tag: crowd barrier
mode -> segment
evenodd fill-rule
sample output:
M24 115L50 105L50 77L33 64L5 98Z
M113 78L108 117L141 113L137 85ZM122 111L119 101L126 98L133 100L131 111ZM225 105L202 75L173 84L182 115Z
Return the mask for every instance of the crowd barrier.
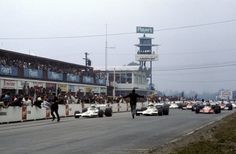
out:
M52 118L50 109L47 109L43 107L41 108L34 106L30 106L14 107L10 106L7 108L0 108L0 124L7 123L16 122L20 122L33 120L48 119ZM73 104L59 105L59 113L60 117L67 117L74 116L74 112L76 111L80 111L81 112L83 108L86 108L90 106L90 104L85 104L81 103L83 104ZM122 112L126 112L130 110L130 107L129 103L112 103L114 104L109 104L112 108L113 113ZM137 102L137 108L140 108L147 105L147 102L143 103L139 102L138 104Z

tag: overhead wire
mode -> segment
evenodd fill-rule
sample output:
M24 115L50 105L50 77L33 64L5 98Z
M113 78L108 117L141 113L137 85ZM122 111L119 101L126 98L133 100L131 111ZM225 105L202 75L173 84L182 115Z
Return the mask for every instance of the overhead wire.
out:
M222 24L226 23L235 22L236 20L236 19L232 19L228 20L214 22L200 24L190 25L183 26L175 27L164 28L155 30L153 31L159 31L174 30L182 29L191 28L200 27L214 25L218 24Z
M190 70L202 69L213 68L218 68L225 67L236 66L236 62L232 62L234 63L228 63L216 64L212 64L208 65L210 64L207 65L205 64L197 66L184 66L176 68L171 68L167 69L163 68L159 68L158 70L152 70L155 71L161 72L166 71L175 71Z
M178 80L172 80L160 79L163 81L164 80L168 82L184 83L192 83L190 84L195 83L215 83L230 82L235 82L236 80L207 80L209 81L204 80L200 81L202 80L196 81L197 80L193 81L188 81L184 80L186 81Z
M59 39L76 39L81 38L98 37L112 36L127 35L136 34L136 32L120 32L122 33L98 34L88 35L84 35L66 36L61 36L43 37L0 37L0 40L42 40ZM236 19L229 19L231 20L226 20L214 22L199 24L189 25L183 26L173 27L161 28L153 31L160 31L177 30L182 29L193 28L207 26L219 24L223 24L227 23L236 22Z

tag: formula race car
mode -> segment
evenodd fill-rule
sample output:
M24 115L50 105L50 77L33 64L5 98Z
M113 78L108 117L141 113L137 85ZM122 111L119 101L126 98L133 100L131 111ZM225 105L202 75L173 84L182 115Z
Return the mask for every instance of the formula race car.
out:
M178 109L179 107L177 103L173 102L171 103L170 104L169 108L172 109Z
M107 106L104 107L104 105L100 105L92 104L90 107L86 108L85 107L82 111L82 114L80 111L76 111L74 112L74 116L75 118L84 117L92 118L95 117L103 117L103 115L108 116L106 117L111 117L112 115L112 108Z
M199 106L197 105L202 102L197 101L187 101L189 102L186 101L182 107L183 110L190 110L195 111L196 107L197 106Z
M233 110L233 104L229 102L222 102L218 105L220 105L221 110Z
M209 103L205 105L202 104L197 106L196 107L195 113L197 113L195 114L202 113L208 114L215 113L216 114L221 113L221 109L219 105L215 104L211 104Z
M155 116L160 115L158 116L167 115L169 114L169 105L163 104L157 104L151 103L146 107L142 107L144 108L138 109L136 110L136 114L137 116L141 115L150 116Z

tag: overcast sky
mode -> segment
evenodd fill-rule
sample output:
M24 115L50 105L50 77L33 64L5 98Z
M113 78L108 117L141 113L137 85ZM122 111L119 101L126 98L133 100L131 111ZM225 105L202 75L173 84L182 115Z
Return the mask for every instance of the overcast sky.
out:
M183 90L187 92L193 90L199 92L212 92L217 91L222 88L232 90L236 90L236 6L236 0L0 0L0 48L28 54L33 54L40 56L64 61L79 64L84 64L83 58L85 52L89 52L89 57L92 61L92 66L105 66L105 33L107 24L108 43L108 47L113 47L108 49L108 66L125 65L135 60L135 55L137 48L133 45L138 43L138 37L143 35L135 33L136 26L147 26L154 27L154 34L146 35L154 38L153 43L161 45L157 48L152 48L159 53L159 61L153 62L153 82L158 90ZM109 35L111 34L121 34L119 35Z

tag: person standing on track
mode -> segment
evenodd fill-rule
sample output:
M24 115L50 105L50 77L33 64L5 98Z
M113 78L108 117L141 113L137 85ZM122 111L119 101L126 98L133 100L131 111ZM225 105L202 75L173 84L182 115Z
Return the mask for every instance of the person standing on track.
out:
M59 110L58 103L58 99L55 93L52 93L54 94L49 97L49 101L51 104L51 108L50 106L51 111L52 119L53 117L52 121L54 121L56 117L55 118L54 111L57 117L57 122L61 121L60 120L60 117L58 113L58 108Z
M144 96L142 95L138 95L140 94L135 93L135 89L133 89L131 93L126 96L122 97L125 98L130 98L130 104L132 117L134 120L134 114L135 116L136 110L137 98L144 98Z

